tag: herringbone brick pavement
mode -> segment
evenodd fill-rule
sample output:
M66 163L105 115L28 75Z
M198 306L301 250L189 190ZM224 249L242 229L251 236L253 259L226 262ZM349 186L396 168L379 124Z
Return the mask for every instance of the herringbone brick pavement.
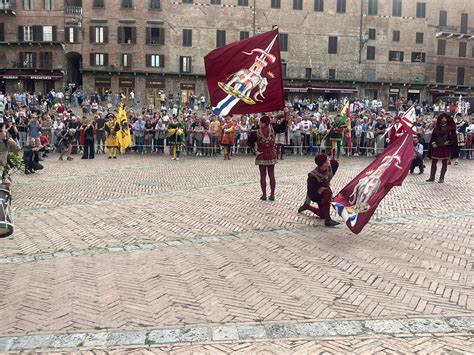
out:
M154 156L128 156L112 162L99 155L94 161L75 160L71 162L47 161L45 170L35 175L17 176L13 192L16 231L13 237L0 241L0 335L109 329L137 329L160 326L295 321L326 319L390 319L407 316L474 315L473 277L474 215L471 188L474 183L474 164L467 162L449 168L445 184L425 184L426 176L410 175L402 187L394 189L381 204L373 220L359 236L353 235L343 226L328 230L317 218L295 212L304 197L306 173L314 167L310 157L290 157L277 165L277 201L259 202L258 174L251 157L239 157L227 162L216 159L185 158L178 162ZM367 164L368 159L344 159L333 183L335 193ZM284 352L301 350L276 344Z

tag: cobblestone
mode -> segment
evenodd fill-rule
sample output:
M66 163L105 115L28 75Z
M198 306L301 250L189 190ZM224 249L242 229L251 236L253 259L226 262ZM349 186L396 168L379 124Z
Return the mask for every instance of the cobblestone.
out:
M314 352L329 349L340 352L399 348L401 352L425 346L427 350L462 351L472 339L474 310L473 280L474 218L474 197L468 192L474 183L474 163L462 161L461 165L449 167L445 184L427 184L422 176L408 176L403 186L394 188L380 205L373 219L359 236L352 235L343 225L329 230L312 215L295 213L303 198L307 172L314 167L310 157L289 157L277 165L277 201L263 202L259 200L258 172L251 157L238 157L228 162L215 159L185 158L178 162L154 156L127 156L112 162L98 155L94 161L59 162L53 158L45 162L46 169L34 175L16 175L13 190L16 229L14 236L0 240L0 351L15 350L88 348L124 351L144 349L167 352L256 352L261 349L277 352ZM335 193L367 164L368 159L343 159L333 184Z

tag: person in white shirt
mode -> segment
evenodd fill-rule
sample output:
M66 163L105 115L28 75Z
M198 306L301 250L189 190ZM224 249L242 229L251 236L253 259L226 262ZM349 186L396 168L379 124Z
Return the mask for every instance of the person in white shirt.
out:
M423 174L424 170L423 157L423 146L419 141L419 139L417 135L415 138L414 136L414 153L413 158L410 169L410 174L414 174L414 170L418 165L419 170L419 174Z
M312 123L308 118L306 115L303 120L303 121L300 122L300 128L302 133L303 141L303 146L304 154L307 156L310 145L310 141L311 133Z

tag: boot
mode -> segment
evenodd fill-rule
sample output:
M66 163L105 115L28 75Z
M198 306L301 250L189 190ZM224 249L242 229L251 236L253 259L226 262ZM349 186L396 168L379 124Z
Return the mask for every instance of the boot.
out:
M260 200L265 201L267 200L266 194L262 194L262 197L261 195Z
M433 182L435 181L436 169L436 163L432 162L431 168L430 175L429 179L426 180L426 182Z
M308 209L309 205L305 204L303 204L303 205L299 207L298 212L299 213L301 213Z
M340 224L340 223L331 219L329 219L325 221L325 226L332 227Z

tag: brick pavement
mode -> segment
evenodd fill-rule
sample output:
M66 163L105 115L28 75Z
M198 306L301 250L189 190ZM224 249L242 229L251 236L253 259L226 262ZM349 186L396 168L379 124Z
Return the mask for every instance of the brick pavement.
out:
M380 319L388 322L403 317L474 316L473 236L474 214L471 207L474 201L469 191L474 182L474 164L467 162L450 167L445 185L424 183L426 176L408 176L404 186L393 190L380 206L374 221L357 237L342 226L330 230L314 217L294 212L304 197L305 175L312 167L311 158L289 157L277 166L277 202L259 202L258 172L251 158L238 157L228 162L217 159L185 158L178 162L155 156L128 156L113 162L99 155L94 161L75 160L71 162L47 161L45 170L35 175L17 177L14 189L15 235L0 242L0 336L88 332L102 329L128 331L165 327L295 322L337 319ZM362 159L344 160L334 182L334 191L338 190L369 161ZM306 342L299 345L270 343L242 344L242 351L252 351L269 346L272 352L303 351ZM457 337L445 336L441 339L426 337L419 344L432 340L441 350L457 341L469 343L473 339L462 333ZM173 348L154 349L158 351L185 351L183 345L178 344ZM383 344L385 340L372 343L359 337L358 343ZM196 352L215 352L202 345ZM238 344L221 348L240 350ZM310 343L315 348L328 341Z

